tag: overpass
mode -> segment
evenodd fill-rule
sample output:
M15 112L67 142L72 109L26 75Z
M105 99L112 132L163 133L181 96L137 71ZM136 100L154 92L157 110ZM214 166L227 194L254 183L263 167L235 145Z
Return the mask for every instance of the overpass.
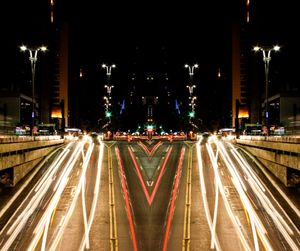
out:
M28 136L0 136L0 181L1 185L8 186L14 186L34 168L43 158L49 154L55 149L66 141L59 136L36 136L32 137Z
M241 136L234 141L241 146L257 158L261 163L265 165L267 169L275 175L284 185L288 187L292 187L300 184L300 136L269 136L271 137L263 136Z

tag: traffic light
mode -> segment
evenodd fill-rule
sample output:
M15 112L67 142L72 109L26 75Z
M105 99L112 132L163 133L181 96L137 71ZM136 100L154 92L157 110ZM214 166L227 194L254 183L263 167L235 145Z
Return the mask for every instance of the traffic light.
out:
M149 124L147 126L147 130L148 132L152 132L154 128L153 129L153 125Z
M112 116L112 113L109 111L106 111L105 115L108 119L109 118Z
M190 111L188 115L190 118L194 118L195 114L195 112L194 111Z

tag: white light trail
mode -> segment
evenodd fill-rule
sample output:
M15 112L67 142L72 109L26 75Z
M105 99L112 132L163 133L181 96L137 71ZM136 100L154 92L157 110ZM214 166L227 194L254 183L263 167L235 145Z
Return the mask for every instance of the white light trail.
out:
M244 172L247 176L248 182L257 197L260 201L261 204L272 219L274 223L283 236L286 240L289 246L294 250L299 250L299 247L291 237L291 235L294 235L294 232L290 226L294 226L294 225L286 213L282 208L275 198L273 197L272 193L268 191L268 194L266 194L266 190L263 185L258 176L253 172L248 163L244 162L242 157L236 149L230 144L232 154L239 163ZM283 216L290 221L288 223L284 220ZM280 210L280 212L275 208L275 204ZM296 227L293 228L298 232Z
M53 190L54 193L51 200L44 213L37 225L34 231L35 235L30 244L29 249L30 250L31 250L36 246L40 239L40 235L41 236L46 232L44 231L47 222L50 222L49 217L50 219L59 201L64 190L67 185L69 180L69 176L77 161L80 155L80 151L83 144L83 142L79 142L66 165L65 164L64 170L59 178L60 182L56 184L56 189Z
M100 149L98 159L97 170L96 183L95 181L94 194L95 195L93 198L91 210L88 222L88 232L90 231L94 218L96 210L97 202L99 196L100 190L100 185L102 168L103 156L104 150L104 146L103 142L100 141ZM85 243L86 239L85 237L81 243L79 251L80 250L84 251L83 250L85 249Z
M20 232L26 224L28 219L35 211L38 206L45 195L52 182L53 177L49 176L47 180L43 179L40 181L44 184L41 186L39 182L34 188L28 195L21 205L16 211L14 215L11 218L11 220L15 219L13 223L12 225L10 221L7 224L7 226L11 225L7 231L8 238L7 238L5 243L1 250L8 250L9 248L17 237ZM44 174L46 177L46 174L53 173L50 169L57 169L57 162L56 165L51 165L49 168L49 172ZM60 154L60 156L58 159L64 158L66 157L65 153L67 150ZM24 209L22 209L26 201L27 203ZM16 220L16 215L19 215ZM39 225L37 223L37 228ZM40 218L43 219L44 217ZM70 147L70 145L67 146ZM34 193L34 195L31 194Z
M9 202L6 203L5 207L2 208L0 212L0 219L3 215L8 209L12 204L18 197L27 185L31 182L33 178L37 173L40 169L39 167L45 164L45 163L55 152L59 150L58 148L57 150L53 152L44 159L34 171L26 180L22 186L18 191L12 198ZM2 228L1 232L0 230L0 235L1 235L4 228ZM62 154L61 152L60 155Z
M258 232L260 236L263 243L267 250L273 250L273 249L268 238L267 233L257 214L255 209L253 207L246 193L247 190L244 183L241 180L241 178L236 169L236 168L228 154L223 145L220 141L215 141L216 144L220 151L220 155L222 158L226 166L232 177L232 180L243 204L245 207L249 215L250 219L252 219L254 223L257 230L259 230L256 232L252 231L255 236ZM257 239L257 238L258 237L254 236L254 241ZM254 243L254 246L257 246L257 243Z
M199 179L201 190L202 199L205 212L205 213L210 230L212 232L213 229L212 224L212 219L211 217L207 199L205 183L203 169L203 164L201 154L200 144L201 138L200 141L196 144L197 152L198 163ZM221 251L222 250L217 236L214 236L214 239L212 240L217 251Z
M243 246L244 246L245 250L249 250L250 251L252 250L243 232L239 223L239 221L237 221L236 217L231 207L227 197L225 194L224 190L224 186L222 183L222 181L219 173L217 160L214 155L213 151L211 147L211 144L207 143L206 146L211 161L213 166L214 170L215 179L218 184L217 188L218 187L224 203L227 213L230 218L230 219L234 226ZM214 234L212 231L212 235ZM218 191L215 192L218 193ZM215 214L217 213L216 211Z

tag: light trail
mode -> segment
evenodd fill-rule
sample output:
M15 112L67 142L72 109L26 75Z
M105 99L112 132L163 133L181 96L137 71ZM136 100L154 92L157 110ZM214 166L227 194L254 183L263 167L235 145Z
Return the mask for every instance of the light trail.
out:
M157 142L150 151L146 145L140 141L139 140L138 145L140 145L141 146L148 155L148 156L152 156L155 151L157 150L160 145L162 145L162 141Z
M236 169L236 168L228 154L223 145L220 141L215 141L215 142L218 148L219 146L220 155L222 158L228 170L232 177L232 181L235 186L236 189L244 206L245 206L247 211L257 230L261 240L266 248L271 251L273 249L267 235L266 236L267 232L259 218L257 214L255 209L253 207L251 202L248 197L246 193L247 190L245 186L244 182L242 182L241 178ZM254 240L258 240L256 236L253 236ZM253 231L252 230L253 234L257 234L258 233ZM257 243L254 243L254 246L257 246Z
M85 193L85 188L86 188L85 184L86 178L86 174L89 162L92 152L94 148L94 143L92 143L88 149L86 155L83 160L82 171L81 178L80 176L80 181L78 187L78 191L81 192L82 203L83 213L84 225L85 233L84 244L85 248L89 249L89 231L90 229L88 223L88 217L86 209L86 205L85 200L86 202Z
M247 176L248 182L257 197L260 201L261 204L264 208L273 221L277 228L283 236L290 247L294 250L299 250L299 245L291 238L291 234L292 236L296 230L299 237L299 231L295 226L281 206L274 197L269 190L267 195L266 192L267 192L259 178L252 170L247 162L243 160L242 156L240 154L232 145L233 144L228 144L230 147L234 157L239 162L240 166L244 172ZM285 217L290 222L287 222L282 218ZM275 204L280 210L280 212L275 208ZM291 227L295 230L293 231Z
M245 250L247 250L252 251L251 247L248 242L246 237L243 232L239 223L237 220L236 216L233 211L231 207L227 197L225 194L224 190L224 186L222 183L221 177L220 177L218 165L216 157L214 155L213 151L211 147L211 144L207 143L206 146L208 152L214 169L214 173L215 181L218 183L216 192L217 194L219 189L221 195L228 215L235 228L236 232L241 240L241 244L244 246ZM217 223L213 221L212 230L212 238L214 238L215 232L214 228L214 224L216 224ZM215 206L215 211L219 208ZM214 215L218 214L214 211ZM212 241L212 245L214 243L213 239ZM218 198L216 194L216 199ZM213 247L213 245L210 246ZM218 149L217 152L219 151Z
M113 251L117 251L118 249L118 233L117 228L116 209L115 200L114 185L114 181L112 163L111 151L111 147L108 147L108 170L109 178L108 176L109 186L109 207L110 227L110 250Z
M94 147L94 143L89 142L89 147L85 156L83 160L82 169L78 184L75 188L75 192L73 198L69 198L73 200L71 200L68 208L66 212L65 211L65 216L62 220L59 225L58 231L56 231L56 233L52 238L51 244L50 242L47 250L56 250L56 248L59 242L63 235L63 233L74 211L80 192L82 195L82 189L86 189L81 184L85 182L86 176L86 171L92 152ZM85 230L82 243L86 245L87 239L89 235L89 227L87 221L87 215L84 215L86 212L84 208L85 208L85 200L86 199L82 198L83 208L84 227ZM78 158L81 154L82 157L82 151L79 151L79 155ZM85 193L83 190L83 194Z
M198 163L199 179L201 191L202 199L206 217L211 233L212 233L213 228L212 227L212 219L210 213L209 207L207 199L206 189L204 176L203 167L203 163L201 155L201 152L200 143L202 139L200 136L200 139L198 143L196 144L197 152ZM217 251L221 251L222 250L217 236L214 236L214 238L212 240Z
M23 185L13 197L5 206L1 211L0 214L0 219L2 216L12 204L24 189L30 182L37 173L39 170L39 168L37 168L31 176L27 179L26 180L25 184ZM63 152L61 152L57 158L58 159L64 158L67 157L63 154L67 151L69 151L70 144L68 144L65 148ZM43 165L47 160L47 159L51 157L53 153L40 164ZM3 228L0 233L0 235L1 235L5 228ZM21 203L20 207L23 205L23 201L22 204ZM55 166L53 163L51 166ZM48 168L51 169L51 168L52 167ZM44 176L47 177L47 175Z
M83 142L80 142L68 162L65 166L61 176L59 177L60 183L56 183L56 187L54 191L54 194L46 210L34 231L35 235L29 247L29 250L32 250L33 247L36 246L39 241L40 237L44 234L44 230L46 226L46 222L50 222L49 218L50 219L59 201L64 190L67 185L69 180L69 176L75 165L77 161L80 156L82 145L83 147ZM61 223L60 228L61 232L58 231L58 235L57 235L52 238L56 241L61 238L62 234L61 234L70 217L72 213L72 206L70 206L69 211L67 211L64 219ZM49 243L49 248L46 250L52 250L51 243ZM74 204L74 199L73 202Z
M64 159L66 159L70 151L70 147L74 142L70 143L56 159L54 163L49 167L40 180L34 187L31 193L28 194L27 204L23 206L24 201L19 208L20 209L25 206L21 213L14 213L19 215L12 224L8 222L7 226L10 226L7 232L8 237L1 250L8 250L20 232L25 226L29 217L34 213L44 197L49 190L50 186L53 186L53 193L48 201L43 213L36 224L32 238L29 244L28 250L36 249L37 246L41 239L41 250L55 250L66 226L74 210L77 199L81 191L82 199L83 213L85 232L81 245L80 250L89 249L89 234L96 210L97 200L99 194L101 171L104 147L102 141L100 144L100 149L98 158L97 173L94 191L94 194L89 216L87 215L85 193L85 187L86 173L92 152L93 152L94 144L87 138L84 140L79 142L64 166L59 177L56 177L57 170L62 166ZM65 214L53 235L47 246L47 240L50 226L55 210L63 192L69 181L69 176L82 152L83 147L87 141L89 145L86 155L84 156L81 175L73 198ZM57 182L53 185L54 179ZM33 196L30 195L34 192Z
M129 223L130 230L133 244L133 247L134 251L137 251L138 249L137 243L136 236L133 219L130 206L129 197L126 183L125 178L125 174L123 166L121 159L120 152L118 147L115 147L115 150L121 174L121 184L123 192L125 199L125 204L127 216Z
M172 192L171 202L168 214L166 228L163 243L163 249L161 250L166 251L167 249L167 248L169 237L170 230L173 216L175 208L175 203L178 190L181 173L182 164L185 151L185 147L182 147L180 156L178 164L177 169L175 176L175 181L174 186Z
M96 180L94 188L94 194L91 208L90 213L87 224L87 228L88 228L86 233L89 234L95 215L97 205L97 201L99 196L100 191L102 167L103 157L104 149L104 145L102 141L100 141L100 148L97 165L97 171ZM79 250L83 250L82 251L86 248L84 247L88 248L86 244L86 243L88 240L88 236L86 236L81 243Z
M36 209L41 201L44 197L49 188L52 183L53 177L56 172L51 170L52 169L56 170L60 167L56 164L61 163L61 158L60 161L50 166L49 171L44 174L49 180L41 179L43 186L39 183L34 187L32 191L28 193L27 199L24 200L21 206L17 209L15 213L11 218L11 219L7 224L7 226L11 225L7 231L7 235L9 235L6 240L5 244L1 250L7 250L11 246L15 239L26 224L28 219ZM35 229L40 229L42 224L46 217L48 210L45 211ZM76 151L77 153L80 146L80 144L78 144L75 149L72 155L75 160ZM60 155L65 157L65 151ZM37 238L40 238L38 233L36 233ZM53 176L48 177L49 174L52 174ZM14 220L13 224L9 223ZM26 201L28 205L24 205ZM16 218L16 215L20 216ZM22 210L21 208L25 206ZM37 246L32 244L30 245Z
M190 250L190 229L191 211L192 191L191 192L192 186L192 175L193 157L192 153L193 147L189 148L188 163L187 173L186 190L185 201L184 220L183 238L182 245L182 251L186 250Z
M274 180L274 179L269 173L265 171L265 167L262 166L260 162L259 162L252 156L246 151L242 148L240 150L244 152L253 162L257 165L267 178L272 184L275 188L285 200L287 203L293 210L297 215L300 219L300 211L295 205L286 195L282 190L277 184Z
M170 147L167 153L162 166L160 170L159 175L156 182L153 190L150 196L145 183L144 181L138 165L130 147L128 147L128 150L134 165L140 182L144 193L148 202L149 205L151 205L153 201L156 194L158 188L160 184L162 177L164 173L165 167L168 160L173 149L173 147Z

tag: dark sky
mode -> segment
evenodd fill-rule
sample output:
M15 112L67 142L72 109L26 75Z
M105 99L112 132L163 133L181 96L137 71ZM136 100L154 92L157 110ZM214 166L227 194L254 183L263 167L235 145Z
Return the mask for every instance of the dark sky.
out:
M174 62L172 65L197 62L204 67L210 63L221 66L228 63L227 59L231 49L231 23L241 15L246 17L246 11L242 7L247 0L234 0L226 1L222 0L192 1L83 1L59 0L55 1L58 5L61 1L65 6L63 15L70 25L71 33L70 42L72 46L75 58L83 64L92 64L113 61L129 64L135 61L144 61L146 65L159 64L159 60ZM2 37L1 41L7 49L5 53L12 54L16 44L23 42L32 43L43 40L48 35L43 33L47 31L43 25L43 20L48 19L49 7L49 0L40 0L22 1L9 1L2 5L1 26ZM290 1L252 0L250 4L250 17L256 28L254 35L258 40L266 43L273 42L281 42L292 55L290 47L298 45L299 39L295 39L297 30L297 18L295 4Z
M77 21L75 29L80 33L81 39L77 41L81 48L87 48L79 53L83 59L89 58L89 49L93 48L94 54L98 54L99 60L108 58L136 60L135 48L140 50L143 56L143 60L149 64L159 62L159 57L163 55L172 59L169 60L188 61L185 63L193 63L208 55L212 57L219 53L223 54L223 49L220 43L230 40L229 27L230 20L233 18L233 9L227 8L226 13L222 13L224 9L220 3L224 6L224 1L217 1L217 7L211 2L197 6L196 1L174 2L151 2L153 1L134 3L131 4L127 1L121 4L109 0L109 4L90 6L82 6L80 13L73 18ZM165 50L165 52L161 52L160 48ZM70 15L74 16L74 12Z
M89 3L82 1L72 6L73 10L68 12L68 17L72 24L72 43L76 49L75 58L83 64L88 64L91 68L102 63L116 63L118 67L114 74L114 78L119 78L118 73L129 76L135 69L136 65L143 72L167 71L169 75L169 80L179 85L184 81L188 81L187 70L182 67L186 63L191 64L198 63L200 67L195 74L195 80L205 88L216 77L217 69L221 68L224 78L230 81L231 67L231 26L233 22L239 21L241 17L246 20L245 0L210 0L208 1L151 1L145 2L93 1ZM250 5L250 21L252 25L251 41L261 45L273 45L279 43L282 47L282 52L278 58L279 63L275 63L276 59L271 60L279 67L283 68L294 81L295 77L292 77L299 67L298 61L292 55L299 55L297 48L300 39L296 38L297 26L297 15L294 3L284 1L258 0L251 0Z
M235 0L228 5L227 1L201 1L201 5L196 1L151 1L127 2L108 1L99 3L77 4L67 16L72 22L72 48L77 48L74 57L84 65L87 64L92 72L99 71L100 63L114 63L118 66L111 76L122 86L127 86L132 74L135 73L140 76L140 80L148 74L154 74L156 78L160 78L167 72L169 81L172 86L180 86L183 91L188 81L188 71L183 67L185 63L190 64L198 63L200 67L195 74L195 81L205 83L210 78L215 78L218 67L227 68L229 73L231 41L231 24L239 14L239 6L232 3L240 3Z

